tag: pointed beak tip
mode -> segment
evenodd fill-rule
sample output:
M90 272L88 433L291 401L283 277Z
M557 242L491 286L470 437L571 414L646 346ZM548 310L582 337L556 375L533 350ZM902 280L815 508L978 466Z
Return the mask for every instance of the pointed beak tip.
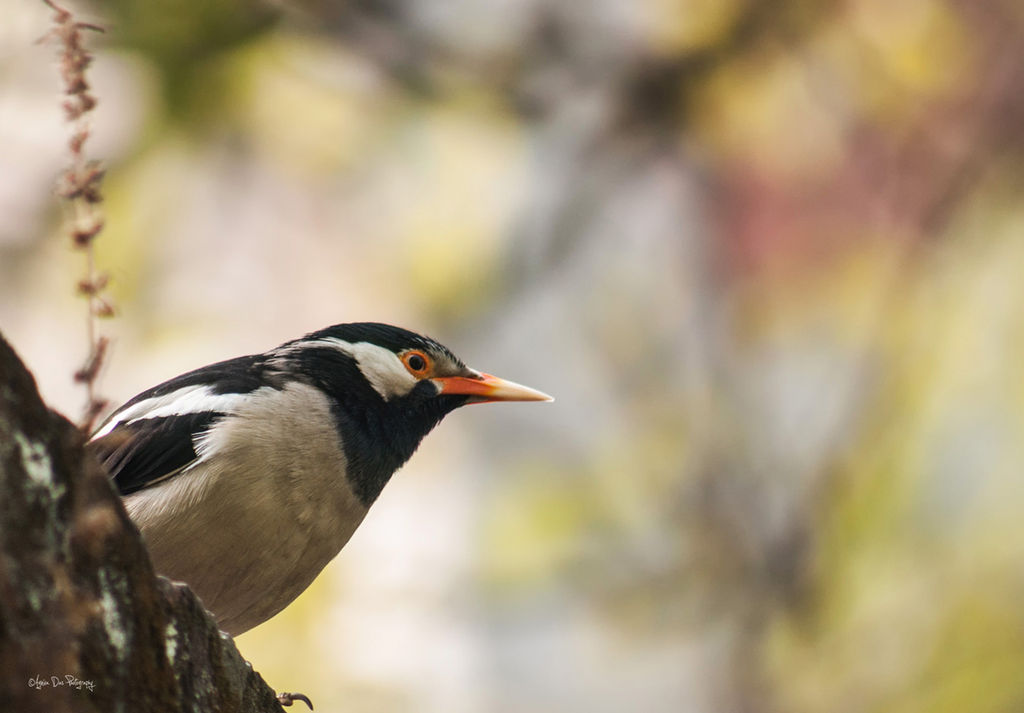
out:
M515 401L528 402L554 402L553 397L536 389L504 379L487 374L482 374L484 384L487 391L485 395L490 400L496 402L500 401L511 402Z
M441 393L465 395L476 397L478 403L493 402L554 402L553 397L538 390L488 374L481 373L478 378L450 377L437 379L441 384Z

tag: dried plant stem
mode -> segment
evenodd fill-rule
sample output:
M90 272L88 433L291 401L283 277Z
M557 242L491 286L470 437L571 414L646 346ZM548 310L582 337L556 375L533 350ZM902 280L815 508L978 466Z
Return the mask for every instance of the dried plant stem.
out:
M82 43L82 30L102 31L101 27L77 21L72 13L49 0L43 0L54 12L54 27L46 39L56 40L60 47L60 70L64 82L66 99L63 106L67 119L74 125L69 143L71 164L60 180L58 193L64 200L69 212L70 238L73 247L85 254L85 273L76 286L78 293L87 299L87 335L89 350L85 363L74 374L75 381L84 385L86 392L86 405L80 427L90 432L97 418L107 405L107 400L99 396L96 384L110 341L100 334L96 324L97 318L113 316L114 311L111 303L104 293L109 281L109 276L97 270L94 243L104 224L100 186L104 173L101 163L86 158L84 147L90 135L88 116L98 103L90 91L85 72L93 59Z

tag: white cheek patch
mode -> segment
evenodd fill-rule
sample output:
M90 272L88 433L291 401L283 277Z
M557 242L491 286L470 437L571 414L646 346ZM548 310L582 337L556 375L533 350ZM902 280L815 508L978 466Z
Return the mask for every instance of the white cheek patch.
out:
M398 356L388 349L366 342L351 343L335 338L326 338L318 341L343 351L355 359L360 370L377 393L386 400L407 395L419 382L406 368ZM309 342L302 346L309 346Z
M351 353L356 359L360 370L369 381L374 389L386 400L408 394L419 382L406 368L397 355L385 348L366 342L351 344Z
M236 393L217 394L207 385L196 385L181 388L167 394L145 399L115 414L92 438L99 438L109 433L118 425L149 418L157 418L209 411L232 412L241 404L252 397L256 392L240 394ZM262 387L258 391L271 387Z

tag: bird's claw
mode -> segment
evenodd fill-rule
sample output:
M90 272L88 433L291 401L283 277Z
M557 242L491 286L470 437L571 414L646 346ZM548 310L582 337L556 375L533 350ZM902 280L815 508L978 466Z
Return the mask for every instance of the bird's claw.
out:
M304 702L312 712L313 708L313 705L308 697L301 693L295 693L283 692L278 694L277 695L277 701L282 706L290 706L297 700Z

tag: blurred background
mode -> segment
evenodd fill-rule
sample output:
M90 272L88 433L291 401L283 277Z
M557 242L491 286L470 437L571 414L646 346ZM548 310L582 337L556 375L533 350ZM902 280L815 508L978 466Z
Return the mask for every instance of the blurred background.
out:
M98 101L88 153L106 161L106 227L96 246L120 314L101 326L115 345L100 390L116 402L183 370L268 347L336 321L385 320L436 336L472 365L555 394L556 404L493 406L453 413L390 484L344 552L290 609L237 642L273 688L306 692L320 711L371 712L991 712L1024 710L1024 99L1024 5L1014 0L549 0L303 0L265 4L249 0L114 0L74 5L81 19L103 24L90 74ZM53 14L40 2L0 1L0 329L31 366L49 403L76 418L85 397L70 379L86 352L84 303L73 295L84 257L69 247L52 186L68 160L54 47L37 44Z

